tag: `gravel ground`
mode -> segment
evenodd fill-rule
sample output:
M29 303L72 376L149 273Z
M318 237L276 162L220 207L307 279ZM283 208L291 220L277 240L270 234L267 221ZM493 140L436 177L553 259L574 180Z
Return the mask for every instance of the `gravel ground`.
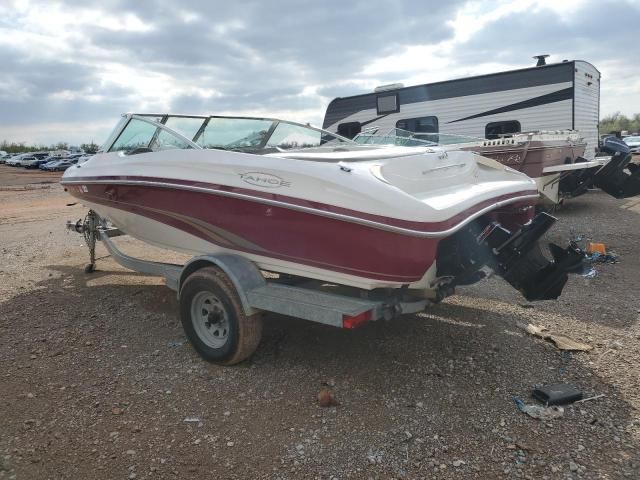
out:
M558 478L640 478L640 260L637 250L640 227L640 199L619 202L597 191L567 202L549 239L562 242L580 233L605 243L620 256L620 264L598 266L599 275L592 279L573 276L560 301L529 304L499 278L485 280L423 313L392 322L376 322L351 332L279 316L266 316L263 340L254 357L235 367L219 367L200 360L186 340L179 322L175 295L157 279L126 271L107 257L99 260L96 274L82 273L87 254L79 235L64 232L64 220L80 218L85 212L56 184L32 185L46 180L0 165L0 339L0 479L269 478L444 478ZM588 396L604 394L603 398L566 407L563 418L547 421L536 420L516 410L514 395L532 403L530 393L535 384L572 383ZM515 325L520 322L540 324L595 347L588 353L563 353L549 343L528 335ZM123 238L127 252L175 261L178 257ZM332 388L340 405L322 409L316 398L322 388Z

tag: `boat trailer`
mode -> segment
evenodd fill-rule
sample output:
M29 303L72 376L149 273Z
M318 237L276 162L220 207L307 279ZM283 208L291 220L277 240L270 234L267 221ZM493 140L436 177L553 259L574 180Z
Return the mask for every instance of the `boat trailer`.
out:
M118 249L112 239L126 234L111 226L91 209L86 217L76 222L67 221L67 229L82 234L89 248L90 263L85 266L86 274L95 271L95 249L97 241L101 241L113 259L125 268L148 275L165 277L167 286L176 292L180 306L180 317L187 336L200 355L210 361L226 365L236 364L248 358L257 347L261 334L261 314L271 312L342 328L352 329L374 320L390 320L404 314L422 312L431 303L429 299L408 297L406 289L386 289L382 292L332 285L319 281L281 275L278 279L266 277L254 263L238 255L228 254L196 256L183 265L143 260L129 256Z

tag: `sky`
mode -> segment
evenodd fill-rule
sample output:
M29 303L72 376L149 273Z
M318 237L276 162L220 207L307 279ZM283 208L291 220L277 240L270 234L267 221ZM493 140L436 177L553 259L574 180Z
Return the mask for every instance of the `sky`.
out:
M138 0L62 1L0 0L0 140L46 144L63 141L71 143L102 142L123 112L153 113L234 114L272 116L321 125L327 104L334 97L370 92L377 85L399 82L410 85L533 66L532 55L550 54L549 62L578 59L592 62L601 72L601 115L619 112L628 115L640 112L640 60L638 29L640 25L640 0L523 0L321 1Z

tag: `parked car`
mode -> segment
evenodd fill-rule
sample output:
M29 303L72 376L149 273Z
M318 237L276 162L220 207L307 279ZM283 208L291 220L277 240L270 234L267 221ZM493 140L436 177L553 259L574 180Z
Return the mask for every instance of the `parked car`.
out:
M76 158L68 159L67 157L62 159L56 160L47 163L40 167L42 170L49 171L63 171L73 165L77 163L78 159Z
M629 146L632 153L636 154L640 154L640 136L628 136L623 139L624 142Z
M13 157L5 163L8 165L15 166L21 166L22 161L27 159L31 159L35 158L29 153L25 154L21 154Z
M64 171L68 168L78 163L78 158L75 158L71 159L65 159L60 163L56 165L53 169L53 171Z
M44 170L48 170L46 169L54 163L59 162L60 162L61 159L57 157L50 157L45 160L47 160L46 162L39 165L39 169Z
M54 159L40 166L40 169L47 171L54 171L53 168L58 165L62 163L64 160L60 159Z
M34 159L21 161L21 165L28 169L34 169L38 168L42 165L51 161L55 160L59 160L59 157L54 157L49 156L42 158L34 157Z
M32 154L29 154L29 155L22 157L18 163L17 162L17 166L23 167L27 167L31 162L39 160L39 157Z
M42 160L34 156L30 156L32 157L26 157L21 160L20 165L21 166L26 168L27 169L33 168L37 168L39 164Z
M5 151L0 151L0 164L4 164L9 157L9 154Z
M12 166L17 166L22 158L28 156L27 154L18 154L20 155L15 155L12 157L6 160L6 164Z

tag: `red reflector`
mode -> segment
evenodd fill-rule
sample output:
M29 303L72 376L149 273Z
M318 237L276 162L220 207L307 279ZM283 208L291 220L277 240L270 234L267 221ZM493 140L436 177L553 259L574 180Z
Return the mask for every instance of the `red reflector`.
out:
M343 328L350 329L356 328L366 323L371 320L372 316L372 311L370 310L354 316L343 315Z

